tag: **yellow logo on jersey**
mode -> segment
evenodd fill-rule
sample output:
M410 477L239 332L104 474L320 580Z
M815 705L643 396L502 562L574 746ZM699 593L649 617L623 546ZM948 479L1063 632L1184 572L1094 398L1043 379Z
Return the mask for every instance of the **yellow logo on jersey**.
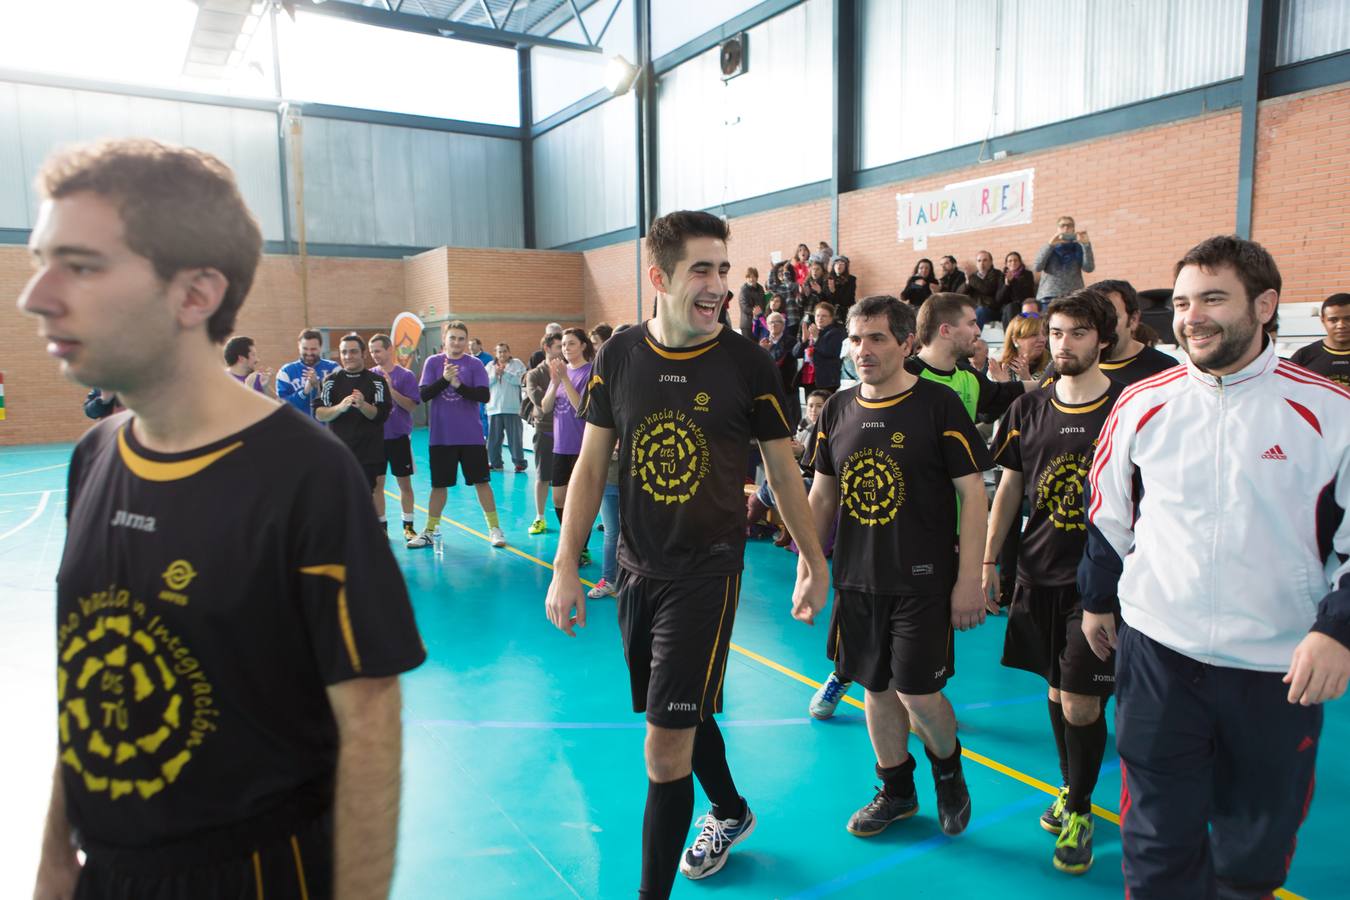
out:
M107 794L109 799L134 798L148 800L174 783L208 734L218 730L219 709L214 702L214 689L191 650L159 615L151 616L145 603L132 598L128 590L114 587L78 599L76 607L58 628L58 723L61 763L82 777L86 791Z
M166 585L173 591L183 591L198 574L188 560L179 559L172 562L162 575Z
M710 402L710 395L706 392L701 391L694 397L695 410L701 412L709 412L708 406Z
M894 432L891 436L891 447L894 449L903 449L905 437L903 433L899 432Z
M1086 530L1082 504L1083 484L1088 475L1088 458L1072 451L1056 457L1038 476L1036 488L1036 508L1045 508L1055 528L1067 531Z
M706 438L701 428L683 411L665 410L648 415L636 428L632 440L632 475L638 482L642 490L658 503L685 503L693 497L710 469L709 452Z
M842 505L849 515L864 526L883 526L894 520L905 500L905 484L899 464L882 449L865 448L854 453L845 461L840 475L839 484Z

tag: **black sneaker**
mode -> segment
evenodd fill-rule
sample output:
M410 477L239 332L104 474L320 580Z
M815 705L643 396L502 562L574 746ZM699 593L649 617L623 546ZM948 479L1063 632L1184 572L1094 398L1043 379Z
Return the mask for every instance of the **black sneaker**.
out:
M894 798L887 795L883 787L878 787L875 797L851 816L846 827L851 834L862 837L871 837L880 833L893 822L912 817L917 813L919 806L916 793L911 793L908 797Z
M1086 873L1091 867L1094 860L1092 846L1094 826L1091 814L1069 812L1062 830L1056 843L1053 859L1053 863L1056 869L1070 874L1079 875Z
M1063 826L1063 817L1067 801L1068 787L1062 785L1055 800L1040 816L1040 825L1044 830L1057 836L1061 833Z
M959 760L954 770L942 775L934 768L934 777L938 811L938 819L942 831L949 836L959 835L967 827L971 814L971 802Z

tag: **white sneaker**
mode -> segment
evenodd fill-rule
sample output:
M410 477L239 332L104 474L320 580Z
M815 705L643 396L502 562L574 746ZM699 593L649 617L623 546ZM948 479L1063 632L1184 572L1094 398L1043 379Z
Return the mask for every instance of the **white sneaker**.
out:
M420 534L406 542L407 549L419 549L431 547L434 545L435 532L429 530L425 530Z
M614 597L617 593L616 587L608 582L602 577L593 588L588 591L587 596L591 599L599 599L607 597Z
M503 530L499 527L493 527L489 529L489 536L490 542L493 547L505 547L507 542Z

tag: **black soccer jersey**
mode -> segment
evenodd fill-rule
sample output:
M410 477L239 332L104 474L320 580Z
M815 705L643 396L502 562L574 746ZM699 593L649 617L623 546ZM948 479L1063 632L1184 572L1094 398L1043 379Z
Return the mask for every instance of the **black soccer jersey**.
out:
M1291 358L1292 362L1347 387L1350 387L1350 350L1337 350L1327 347L1324 341L1318 341L1297 350Z
M861 397L859 385L832 395L821 413L814 462L816 471L838 479L840 515L833 559L834 586L874 594L944 595L949 592L956 578L957 505L951 480L991 467L988 452L956 392L921 377L909 390L897 396L872 400Z
M328 423L329 429L352 450L358 461L364 465L381 465L385 462L384 423L389 417L392 402L386 380L367 369L352 373L340 368L326 376L323 381L318 406L334 406L355 390L359 390L367 403L377 407L374 419L368 419L356 408L349 409Z
M1053 384L1020 397L1011 408L996 439L995 465L1023 473L1025 498L1030 510L1019 549L1017 581L1031 587L1050 587L1074 584L1087 539L1083 492L1101 429L1124 387L1113 381L1104 395L1088 403L1073 406L1057 400Z
M742 569L744 542L744 483L751 441L790 438L792 431L784 415L780 380L773 362L755 343L727 328L702 345L671 349L656 342L645 324L614 335L599 351L591 381L585 418L593 425L617 430L620 440L620 563L626 570L658 579L731 574Z
M1145 346L1139 353L1125 359L1113 361L1101 361L1100 368L1111 380L1122 387L1130 385L1181 364L1177 359L1152 347ZM1041 387L1045 387L1053 383L1058 377L1053 361L1040 380Z
M415 668L425 657L402 576L385 540L376 538L372 504L354 458L334 437L286 405L237 434L188 453L164 454L142 449L132 433L130 413L114 416L92 429L75 448L69 469L67 542L57 578L58 719L61 767L70 822L88 840L112 847L152 847L301 807L315 813L331 804L339 739L325 687L358 676L390 676Z

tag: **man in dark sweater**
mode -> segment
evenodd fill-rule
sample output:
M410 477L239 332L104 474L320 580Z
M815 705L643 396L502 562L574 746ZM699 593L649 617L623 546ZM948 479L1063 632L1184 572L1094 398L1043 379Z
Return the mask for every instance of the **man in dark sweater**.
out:
M315 414L319 422L328 424L331 431L353 452L367 477L369 490L373 490L376 479L383 474L385 466L383 424L390 414L391 400L386 380L366 369L364 358L366 344L363 338L353 333L343 337L339 344L341 368L329 374L323 381Z
M999 288L1003 285L1004 280L1001 272L995 271L990 251L982 250L976 254L976 269L967 275L965 284L958 288L957 292L971 297L975 300L978 324L982 328L989 322L998 318L998 306L995 299Z

